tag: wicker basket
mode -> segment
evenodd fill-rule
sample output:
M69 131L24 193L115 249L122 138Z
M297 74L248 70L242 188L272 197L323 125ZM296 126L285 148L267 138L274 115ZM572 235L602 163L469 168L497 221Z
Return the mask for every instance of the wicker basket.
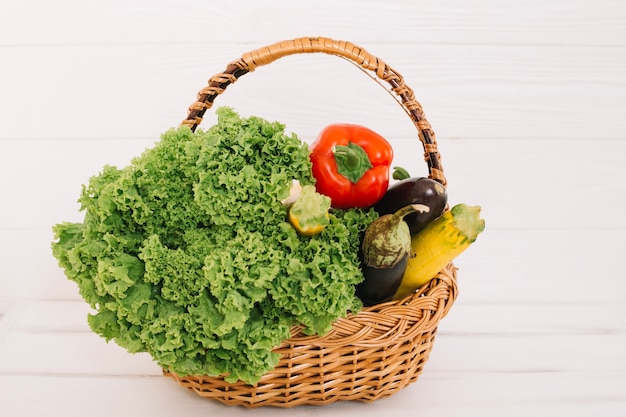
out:
M281 357L279 364L256 384L228 383L221 377L198 376L180 376L164 370L164 374L203 397L215 399L227 405L292 407L299 405L321 405L343 400L371 401L391 395L415 381L421 373L431 351L439 321L447 314L457 296L456 268L450 263L437 277L413 294L400 301L389 302L366 308L357 314L336 321L331 331L323 337L304 335L299 327L293 327L290 338L274 349ZM324 38L300 38L270 45L250 52L228 65L225 71L212 77L209 82L198 94L198 100L190 106L187 119L182 122L193 130L199 125L206 110L212 106L214 99L241 76L285 56L304 53L323 53L345 58L389 85L391 91L414 123L425 151L424 155L429 169L429 176L446 185L434 134L411 90L400 75L381 60L352 43Z

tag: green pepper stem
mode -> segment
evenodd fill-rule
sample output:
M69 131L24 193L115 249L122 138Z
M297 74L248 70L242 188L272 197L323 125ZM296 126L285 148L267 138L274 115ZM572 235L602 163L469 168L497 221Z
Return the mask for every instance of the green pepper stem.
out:
M337 172L346 178L354 184L358 182L369 169L373 168L372 164L366 151L362 147L355 143L349 141L348 145L338 145L333 148L333 153L337 167Z

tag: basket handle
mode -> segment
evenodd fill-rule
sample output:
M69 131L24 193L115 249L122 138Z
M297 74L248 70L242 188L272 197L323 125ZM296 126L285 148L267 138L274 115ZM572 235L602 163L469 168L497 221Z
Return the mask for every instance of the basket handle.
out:
M254 50L244 54L237 60L230 63L224 71L211 77L207 85L198 92L197 99L189 108L187 117L181 124L189 127L193 132L201 122L204 114L213 104L215 98L240 77L260 66L269 64L285 56L307 53L322 53L339 56L348 60L357 65L362 69L371 72L379 79L388 83L391 89L417 129L419 138L424 148L424 158L428 165L429 177L441 183L445 186L446 182L439 152L437 147L435 134L425 116L421 105L415 98L414 92L406 85L402 76L380 59L372 55L363 49L349 42L320 37L305 37L280 42Z

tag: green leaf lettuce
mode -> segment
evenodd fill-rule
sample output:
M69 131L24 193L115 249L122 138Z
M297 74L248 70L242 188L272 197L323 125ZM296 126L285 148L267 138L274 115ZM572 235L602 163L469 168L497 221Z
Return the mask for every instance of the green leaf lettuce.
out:
M85 214L83 222L55 224L52 251L69 279L77 283L80 294L95 310L87 319L93 331L132 352L148 352L163 368L184 375L195 374L224 375L227 380L254 383L280 360L271 350L290 335L292 325L304 325L306 333L323 334L329 331L333 321L361 308L353 287L363 279L357 255L361 232L377 215L371 210L335 211L327 228L314 238L300 237L286 221L285 200L294 179L304 185L313 183L308 147L296 135L286 136L283 125L254 117L244 119L228 108L219 108L217 125L194 133L185 126L164 132L160 141L122 169L107 165L83 187L79 201Z

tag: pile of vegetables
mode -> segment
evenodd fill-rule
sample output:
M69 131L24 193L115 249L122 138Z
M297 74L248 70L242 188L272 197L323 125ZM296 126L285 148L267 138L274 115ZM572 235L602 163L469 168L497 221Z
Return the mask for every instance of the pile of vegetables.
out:
M307 334L325 335L336 320L364 307L408 295L429 280L455 256L462 252L485 227L478 215L480 209L460 205L444 213L448 198L442 185L427 178L406 178L389 187L389 175L393 152L387 140L363 126L331 124L310 147L293 134L286 136L283 125L256 117L242 118L230 108L219 108L217 124L204 131L182 127L165 132L158 142L122 169L107 165L83 187L79 200L85 219L79 223L61 223L54 226L53 254L95 312L87 317L91 329L108 341L113 340L130 352L148 352L164 369L182 375L222 375L227 382L243 381L252 384L278 364L279 356L271 350L290 336L291 327L299 324Z
M460 204L445 212L448 201L447 193L442 184L429 178L411 177L406 170L396 167L392 177L399 181L389 187L389 174L393 153L392 148L385 138L362 126L336 123L325 128L311 147L311 157L317 191L330 197L334 208L373 207L380 217L368 225L363 239L360 257L364 280L356 286L356 294L367 307L391 300L399 300L409 295L431 280L450 262L470 245L484 229L486 223L480 217L480 207Z

